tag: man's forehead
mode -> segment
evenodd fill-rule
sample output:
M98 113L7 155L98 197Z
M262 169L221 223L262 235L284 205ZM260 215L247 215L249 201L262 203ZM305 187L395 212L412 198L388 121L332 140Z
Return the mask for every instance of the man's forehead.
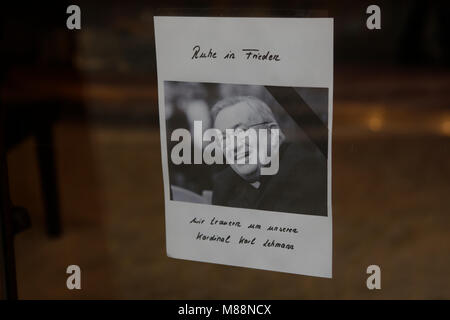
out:
M229 127L241 124L246 124L252 121L258 121L262 118L255 108L252 107L249 103L245 101L241 101L231 106L226 107L218 113L215 122L216 126L222 126Z

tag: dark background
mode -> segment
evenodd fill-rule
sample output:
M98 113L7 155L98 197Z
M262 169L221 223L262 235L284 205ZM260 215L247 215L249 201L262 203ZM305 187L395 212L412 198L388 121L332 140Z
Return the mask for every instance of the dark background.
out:
M450 235L448 231L450 206L450 144L449 1L252 1L204 1L187 3L180 1L76 1L81 8L82 30L66 29L66 9L70 2L4 3L0 12L1 102L6 111L2 127L7 149L9 184L13 203L27 208L33 224L31 228L15 237L19 298L291 298L450 298ZM170 259L165 255L163 188L161 170L153 23L154 14L186 14L195 15L248 16L287 16L298 15L334 17L335 73L334 77L333 190L334 251L332 280ZM77 263L82 269L82 291L66 290L66 266ZM377 263L382 269L382 290L373 292L366 288L366 267ZM381 7L382 29L371 31L366 28L366 7L374 3ZM62 230L49 213L60 217Z

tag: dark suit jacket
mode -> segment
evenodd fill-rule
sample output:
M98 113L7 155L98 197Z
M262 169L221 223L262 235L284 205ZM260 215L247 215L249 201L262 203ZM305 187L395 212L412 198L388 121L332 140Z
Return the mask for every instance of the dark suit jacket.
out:
M262 176L260 188L256 189L234 172L230 166L215 175L212 204L232 207L256 209L283 212L327 216L327 160L313 144L306 143L284 143L280 149L280 160L278 174L271 176Z

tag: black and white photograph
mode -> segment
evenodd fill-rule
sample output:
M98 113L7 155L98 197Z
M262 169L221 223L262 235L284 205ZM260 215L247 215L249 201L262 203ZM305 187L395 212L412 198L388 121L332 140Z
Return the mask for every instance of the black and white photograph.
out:
M327 192L328 88L276 87L272 86L166 81L164 82L167 140L169 160L170 196L171 200L231 207L323 216L327 216ZM220 153L214 161L195 163L195 154L205 155L214 143L219 147L212 152ZM241 129L243 133L254 128L256 138L253 144L248 133L242 141L236 136L227 134L232 129ZM208 129L217 130L218 136L207 141L203 138ZM260 133L268 129L267 142L263 144L266 150L261 150ZM226 140L236 138L233 150L222 150L231 144ZM189 133L187 142L183 136L178 134L180 128ZM266 162L259 154L269 155ZM277 133L277 137L271 137L270 130ZM175 160L179 155L187 161ZM256 161L251 161L253 154Z

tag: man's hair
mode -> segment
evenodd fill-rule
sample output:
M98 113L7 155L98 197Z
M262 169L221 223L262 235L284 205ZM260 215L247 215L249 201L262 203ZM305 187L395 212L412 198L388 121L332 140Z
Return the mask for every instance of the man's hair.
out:
M225 98L219 101L215 104L211 110L213 121L216 119L218 114L224 109L235 105L239 103L244 102L248 104L254 111L261 115L264 121L277 123L277 122L273 113L266 103L259 99L255 97L251 96L235 96L231 97Z

